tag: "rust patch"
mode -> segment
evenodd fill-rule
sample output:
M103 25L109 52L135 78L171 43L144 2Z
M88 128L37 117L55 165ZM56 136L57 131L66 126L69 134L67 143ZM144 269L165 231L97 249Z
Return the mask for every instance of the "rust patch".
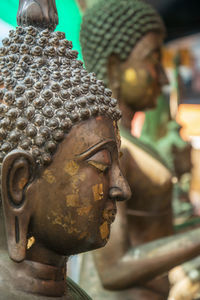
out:
M78 205L79 201L79 195L77 194L70 194L72 195L67 195L66 198L66 205L69 207L76 207Z
M105 221L100 227L100 232L102 240L103 239L107 239L109 235L109 229L107 221Z
M77 174L79 167L79 165L73 160L71 160L66 163L64 168L65 172L72 176L75 176L73 175Z
M78 207L77 212L79 216L88 215L92 208L92 205L88 205L90 206L79 208Z
M27 183L27 179L26 178L23 178L19 181L18 186L21 191L22 190L26 184Z
M70 226L68 226L67 229L67 231L69 234L76 233L78 234L82 232L81 231L74 227Z
M52 222L53 225L58 225L63 226L61 216L55 216L54 220Z
M113 213L108 211L109 210L104 209L103 214L103 218L104 220L108 220L109 219L111 214Z
M55 225L59 225L63 227L65 230L69 224L72 225L73 225L77 222L72 218L71 213L69 213L65 215L61 214L57 214L54 212L52 212L52 217L47 217L50 218L52 220L52 224Z
M101 183L102 184L97 184L92 187L94 199L94 201L98 201L102 199L103 197L103 184Z
M55 176L54 176L50 170L45 170L42 177L49 183L51 184L55 182L56 180Z
M70 214L66 216L62 216L64 225L67 223L68 224L74 225L76 222L77 221L73 219L71 215L72 214Z

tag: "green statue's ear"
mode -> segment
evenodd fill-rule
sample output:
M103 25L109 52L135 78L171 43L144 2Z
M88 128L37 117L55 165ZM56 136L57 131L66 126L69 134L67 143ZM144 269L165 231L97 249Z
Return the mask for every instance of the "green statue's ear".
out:
M35 171L35 165L34 161L32 157L28 152L22 151L14 150L7 155L4 159L2 165L2 201L5 219L6 231L7 236L8 250L10 258L18 262L24 260L26 255L27 239L28 228L30 221L31 216L33 209L33 203L28 203L31 202L26 199L26 194L25 192L29 185L32 181L34 177Z
M108 81L109 87L112 91L113 93L113 97L117 99L119 99L119 95L121 76L120 61L118 57L115 55L111 55L108 60L107 71L108 69L107 77L108 75Z

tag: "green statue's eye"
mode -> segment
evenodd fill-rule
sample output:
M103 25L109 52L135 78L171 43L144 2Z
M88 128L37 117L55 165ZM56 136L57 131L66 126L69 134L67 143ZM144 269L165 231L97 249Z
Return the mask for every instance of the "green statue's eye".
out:
M156 63L161 63L161 53L157 51L154 51L151 55L150 57L153 63L158 64Z
M106 165L102 163L96 161L90 160L89 159L88 164L89 164L93 166L97 169L104 173L105 172L109 169L109 165Z

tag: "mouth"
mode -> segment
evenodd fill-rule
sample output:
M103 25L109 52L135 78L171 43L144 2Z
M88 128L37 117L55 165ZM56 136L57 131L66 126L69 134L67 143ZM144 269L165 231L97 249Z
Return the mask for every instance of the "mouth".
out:
M114 221L116 216L117 210L118 209L105 209L103 212L103 218L105 222L106 220L108 224L111 225Z

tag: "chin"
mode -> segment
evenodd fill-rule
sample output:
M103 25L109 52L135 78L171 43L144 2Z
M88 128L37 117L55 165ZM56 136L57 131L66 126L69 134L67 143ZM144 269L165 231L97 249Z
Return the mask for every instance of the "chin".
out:
M95 239L89 239L86 241L82 241L84 242L80 244L80 247L77 247L76 251L77 252L73 254L76 254L84 252L92 251L103 247L107 244L108 240L109 239L102 239L99 237L100 238L93 240Z
M159 97L154 97L156 98L151 99L147 104L145 108L145 110L149 110L154 109L157 107L157 102L158 104L157 99Z
M152 110L156 108L157 106L157 102L155 103L153 103L146 108L148 110Z
M99 239L95 241L96 242L90 244L90 249L87 251L92 250L98 249L104 247L107 243L109 238L103 239L99 237Z

